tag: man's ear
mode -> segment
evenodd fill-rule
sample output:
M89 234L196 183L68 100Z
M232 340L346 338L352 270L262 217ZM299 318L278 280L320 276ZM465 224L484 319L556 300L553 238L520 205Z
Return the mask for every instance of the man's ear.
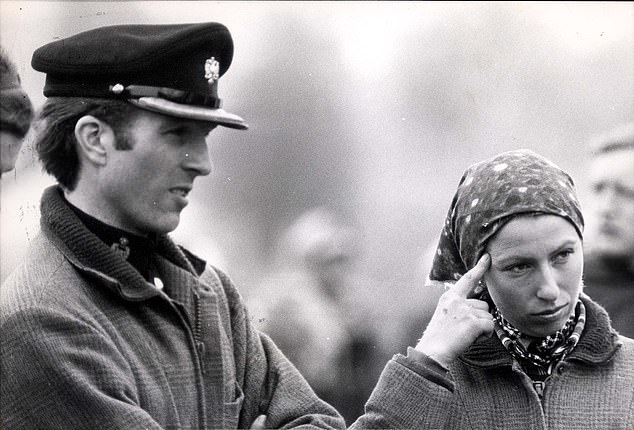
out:
M78 120L75 126L75 136L78 143L78 150L81 159L83 158L97 166L104 166L107 162L107 152L113 147L114 139L114 132L110 126L104 122L90 115L85 115Z

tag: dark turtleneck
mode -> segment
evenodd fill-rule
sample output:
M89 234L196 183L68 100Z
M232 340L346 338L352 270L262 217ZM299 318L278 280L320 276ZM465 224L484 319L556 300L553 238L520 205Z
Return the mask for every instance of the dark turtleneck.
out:
M156 235L151 235L147 237L143 237L109 225L84 212L72 204L62 195L65 201L72 210L86 227L101 240L110 247L120 244L123 238L127 242L127 246L130 251L127 261L148 281L152 282L152 257L157 248L157 242Z

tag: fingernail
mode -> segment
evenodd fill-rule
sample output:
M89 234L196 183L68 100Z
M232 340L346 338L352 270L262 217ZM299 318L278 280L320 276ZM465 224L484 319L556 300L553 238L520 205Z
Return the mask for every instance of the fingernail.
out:
M490 258L489 254L487 253L483 254L483 255L481 259L485 262L489 260Z

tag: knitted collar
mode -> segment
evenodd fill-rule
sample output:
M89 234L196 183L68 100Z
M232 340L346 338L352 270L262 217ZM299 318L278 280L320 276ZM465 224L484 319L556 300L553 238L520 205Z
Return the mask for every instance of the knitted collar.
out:
M125 298L137 301L146 299L156 295L160 292L146 281L142 275L118 252L114 250L88 229L73 211L63 197L61 189L57 186L51 186L44 191L41 201L41 218L40 222L43 233L47 235L70 262L87 275L98 278ZM196 271L181 249L173 243L167 235L156 235L156 253L164 257L176 265L196 275Z
M84 212L72 204L61 195L67 205L87 228L113 250L121 254L146 280L150 280L151 265L153 255L156 251L157 235L153 235L149 237L142 237L104 223L96 218Z
M589 364L597 365L609 361L620 346L618 335L611 327L607 313L601 306L582 293L580 299L586 308L586 321L584 329L576 346L567 357L568 360L575 360ZM460 356L460 360L469 365L480 367L491 367L512 366L513 358L503 346L497 336L491 336L473 344L466 352Z

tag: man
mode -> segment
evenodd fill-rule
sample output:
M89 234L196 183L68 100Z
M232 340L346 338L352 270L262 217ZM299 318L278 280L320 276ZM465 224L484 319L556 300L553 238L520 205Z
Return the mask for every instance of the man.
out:
M176 228L196 177L211 173L206 137L217 125L246 130L243 119L221 109L217 91L218 81L232 61L233 43L227 28L217 22L179 25L132 25L103 27L48 44L35 51L31 66L47 75L44 94L48 99L41 111L42 128L35 144L46 171L55 176L59 184L46 190L41 201L41 234L34 239L27 259L2 286L2 323L1 380L3 428L123 429L286 428L344 428L340 414L316 396L299 373L268 338L254 330L240 296L226 275L172 242L166 234Z
M16 68L5 51L0 47L0 154L1 168L0 175L14 169L16 160L24 138L30 127L33 116L33 108L29 98L22 88L20 78Z
M590 182L592 189L590 204L592 219L588 222L589 230L586 245L587 249L586 264L584 271L585 292L605 307L612 320L613 327L623 335L634 338L634 254L634 123L630 123L613 131L599 140L593 151L590 173Z

